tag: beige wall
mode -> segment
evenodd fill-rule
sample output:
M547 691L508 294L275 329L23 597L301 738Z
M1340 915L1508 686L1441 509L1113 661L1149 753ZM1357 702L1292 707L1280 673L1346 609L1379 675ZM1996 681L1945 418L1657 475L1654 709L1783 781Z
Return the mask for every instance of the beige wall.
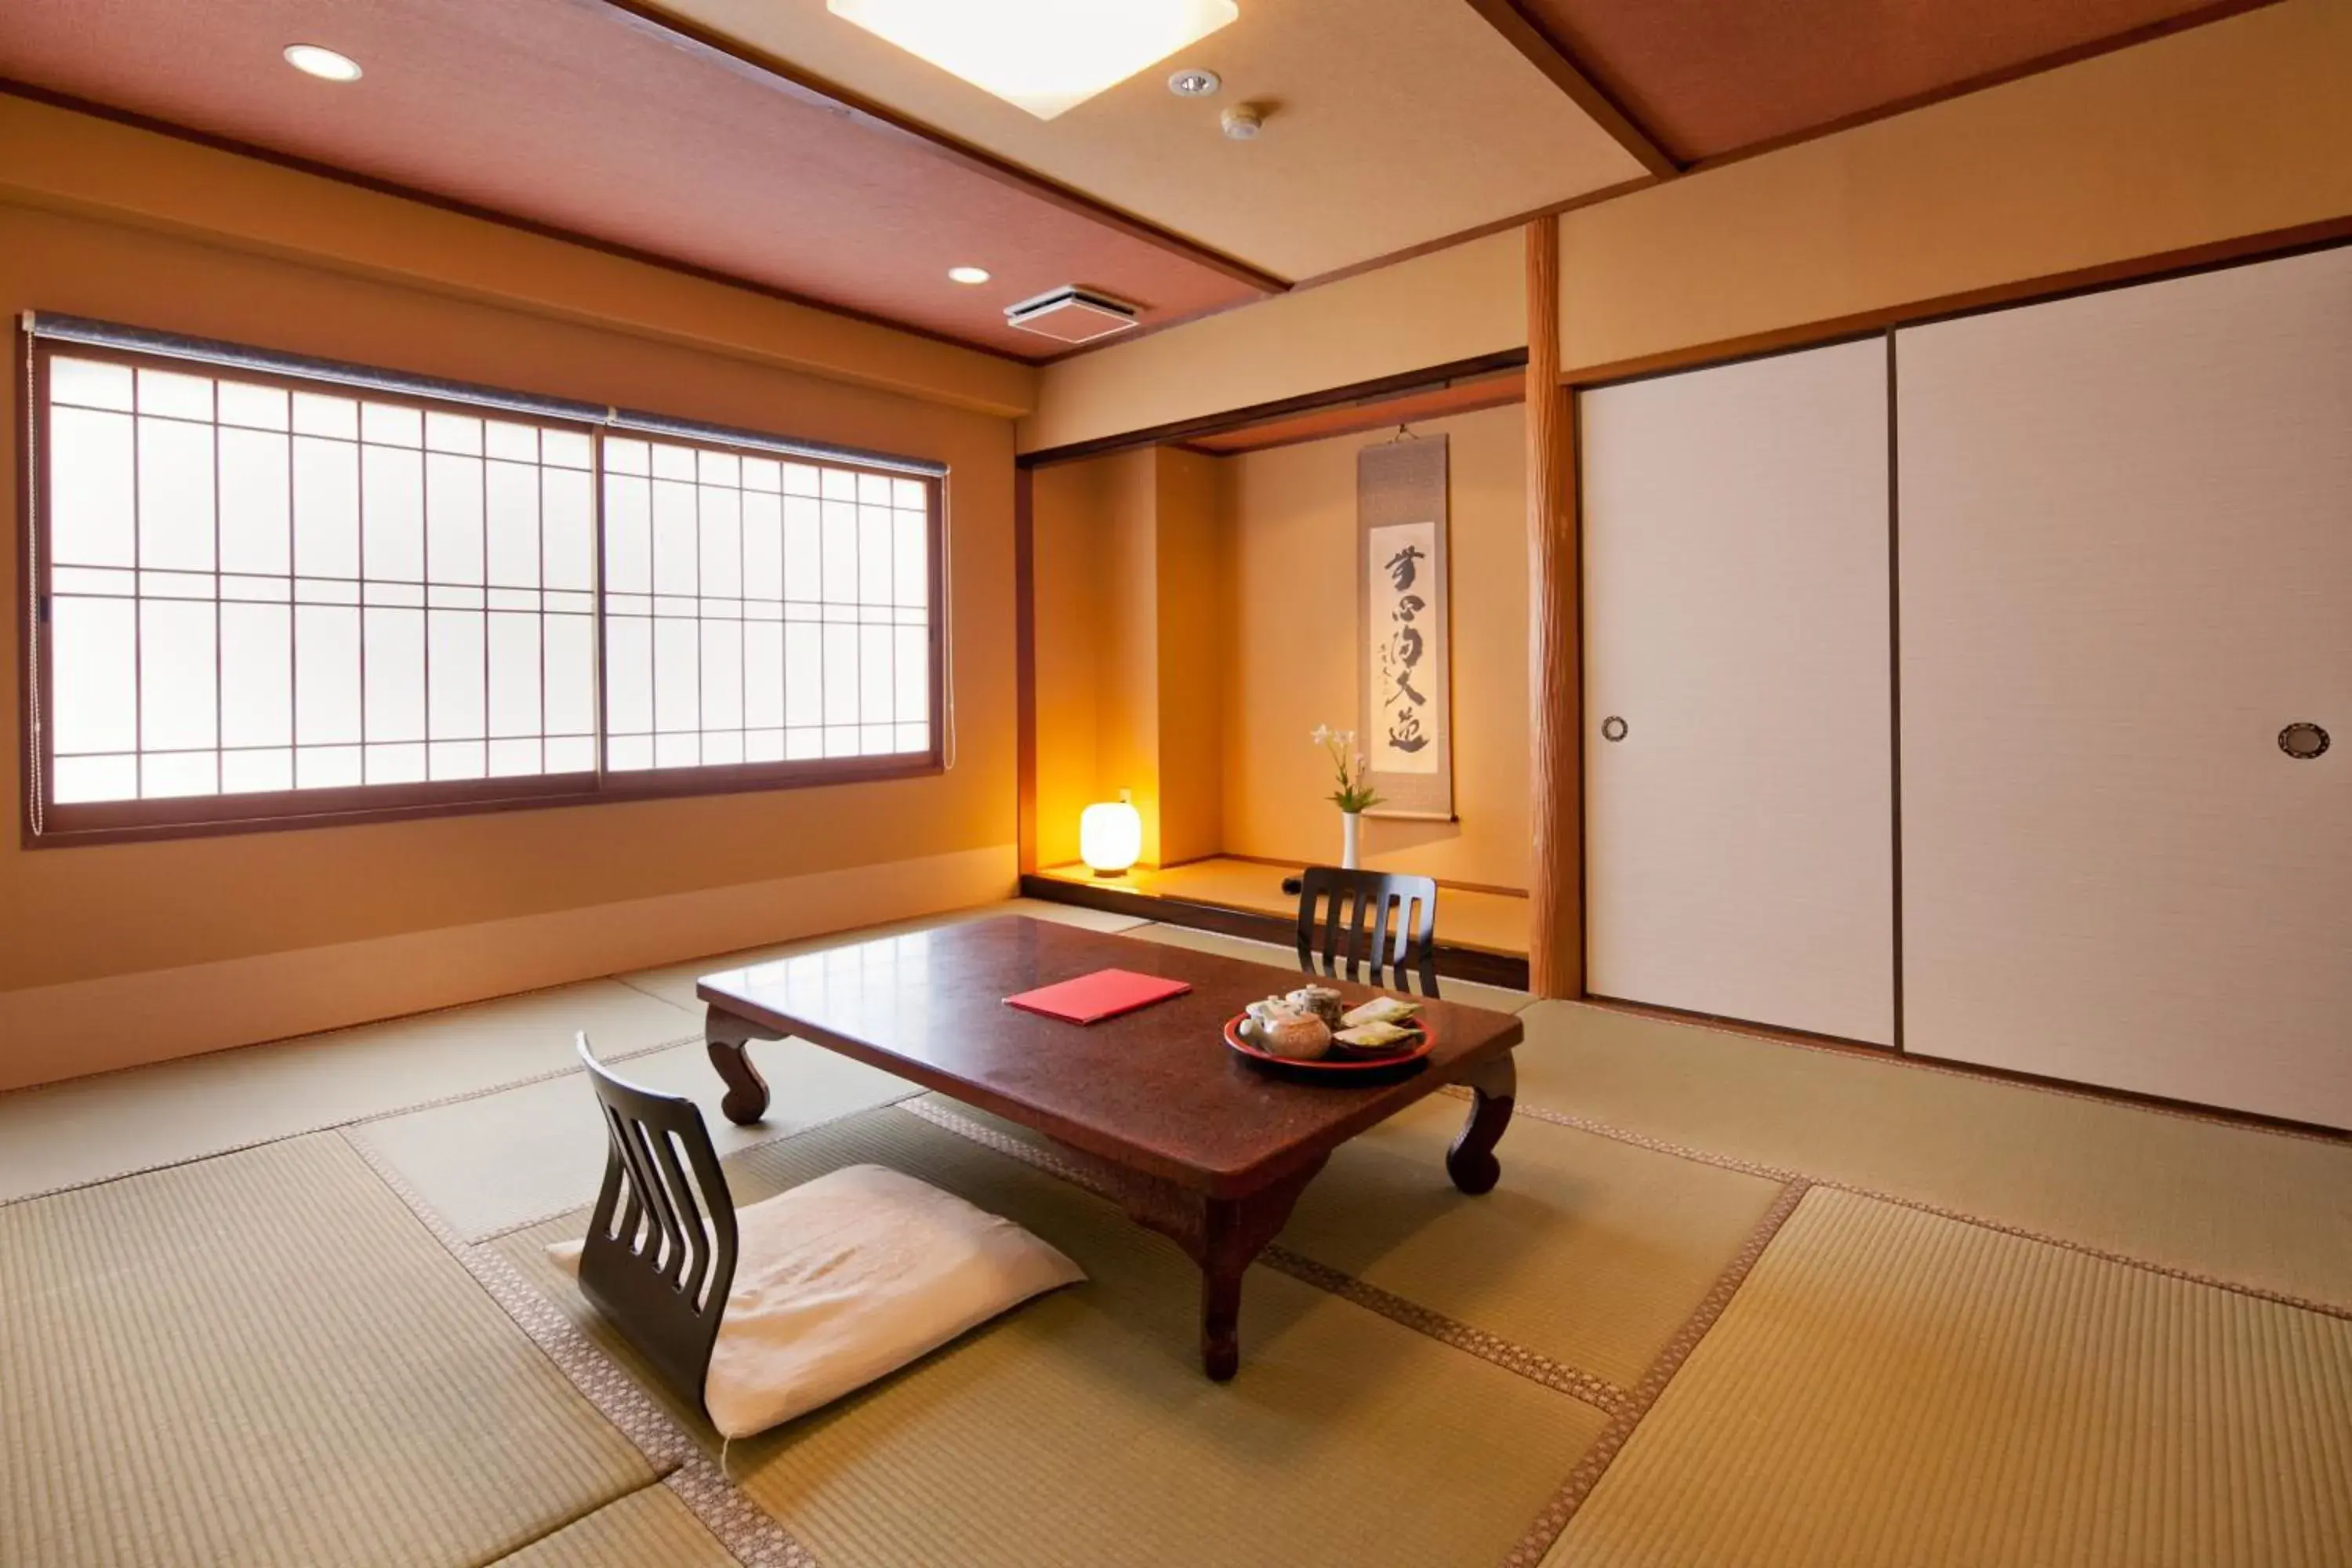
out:
M1079 859L1078 823L1083 807L1099 799L1099 731L1105 691L1118 692L1101 669L1102 623L1108 614L1106 552L1097 540L1107 463L1088 462L1052 466L1033 473L1031 510L1033 540L1035 860L1041 866L1066 865Z
M1110 799L1121 788L1129 789L1142 819L1141 859L1147 864L1160 863L1160 798L1159 661L1156 528L1158 454L1147 448L1102 459L1091 534L1084 552L1093 562L1100 603L1096 623L1100 640L1094 652L1105 694L1097 712L1097 777L1092 799Z
M1219 460L1173 449L1144 448L1045 468L1034 474L1032 505L1036 634L1038 861L1049 867L1078 858L1078 817L1086 805L1129 790L1143 824L1142 863L1156 866L1212 856L1221 848L1225 747L1226 532Z
M1036 411L1020 423L1020 448L1037 451L1309 394L1526 346L1521 232L1514 229L1378 269L1289 293L1060 361L1039 374Z
M1357 435L1227 458L1236 612L1230 651L1224 849L1278 859L1336 859L1339 837L1328 757L1307 741L1315 726L1357 727L1355 454L1380 437ZM1524 890L1528 874L1528 565L1523 410L1516 405L1418 425L1417 432L1451 436L1451 586L1456 823L1367 820L1366 865L1480 885Z
M2344 0L2286 0L2281 4L1566 214L1560 218L1562 364L1569 372L2352 216L2352 5Z
M1228 579L1228 529L1219 458L1171 449L1157 453L1156 542L1160 864L1174 864L1218 854L1223 847L1223 792L1227 759L1226 664L1233 602Z
M943 776L870 784L70 848L0 847L0 1086L457 1001L500 991L1002 894L1012 885L1014 812L1010 421L662 342L632 321L618 331L396 283L247 249L0 202L0 308L79 314L934 458L949 464L957 731L952 770ZM21 734L15 636L0 658L7 733ZM235 973L271 992L244 1011L220 976ZM21 603L20 549L0 571L7 603ZM0 482L16 493L17 442L0 443ZM665 280L644 267L646 291L632 310L656 310ZM10 768L4 809L22 820L20 775ZM16 386L0 395L8 427L22 428ZM511 243L511 233L477 224L491 251ZM175 975L168 994L139 978ZM323 201L344 188L311 180ZM535 239L559 263L566 247Z

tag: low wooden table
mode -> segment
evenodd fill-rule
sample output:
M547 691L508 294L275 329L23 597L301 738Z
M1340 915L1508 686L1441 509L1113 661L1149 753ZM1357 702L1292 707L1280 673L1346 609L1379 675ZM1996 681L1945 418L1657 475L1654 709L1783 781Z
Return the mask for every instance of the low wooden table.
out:
M1223 1041L1223 1025L1250 1002L1307 983L1297 972L1013 915L929 929L709 975L699 980L709 1058L728 1086L722 1110L739 1124L761 1119L770 1092L744 1050L748 1040L792 1037L816 1043L1051 1137L1115 1194L1133 1219L1174 1239L1202 1268L1202 1355L1209 1377L1223 1382L1237 1370L1240 1289L1246 1267L1284 1226L1300 1194L1339 1145L1452 1082L1473 1089L1473 1109L1444 1160L1454 1184L1469 1194L1490 1191L1500 1174L1494 1151L1511 1116L1519 1021L1507 1015L1435 1000L1423 1005L1438 1041L1421 1072L1379 1084L1337 1087L1277 1080L1239 1059ZM1190 994L1085 1027L1004 1005L1003 997L1111 966L1185 980ZM1381 993L1340 983L1351 1005Z

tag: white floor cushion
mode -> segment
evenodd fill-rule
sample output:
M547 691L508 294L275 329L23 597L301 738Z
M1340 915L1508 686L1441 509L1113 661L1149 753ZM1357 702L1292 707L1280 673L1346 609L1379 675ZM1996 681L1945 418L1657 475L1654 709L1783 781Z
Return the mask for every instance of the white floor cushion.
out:
M923 1182L877 1164L845 1167L737 1211L740 1254L708 1372L704 1402L717 1429L729 1438L749 1436L847 1394L1039 1293L1087 1278L1069 1258L1021 1226ZM581 1242L551 1246L550 1256L576 1274Z

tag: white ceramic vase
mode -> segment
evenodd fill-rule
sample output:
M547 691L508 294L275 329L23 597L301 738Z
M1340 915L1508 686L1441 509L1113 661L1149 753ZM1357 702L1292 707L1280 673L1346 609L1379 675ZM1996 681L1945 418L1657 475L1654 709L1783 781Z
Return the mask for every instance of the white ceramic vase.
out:
M1356 869L1360 868L1360 838L1361 813L1342 811L1341 815L1343 832L1343 843L1340 865L1345 869Z

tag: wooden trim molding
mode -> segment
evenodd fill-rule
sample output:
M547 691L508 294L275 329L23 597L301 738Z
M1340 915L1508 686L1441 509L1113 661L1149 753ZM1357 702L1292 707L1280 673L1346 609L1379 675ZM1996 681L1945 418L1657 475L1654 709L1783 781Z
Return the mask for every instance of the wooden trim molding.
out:
M1607 94L1561 45L1523 12L1514 0L1468 0L1468 4L1527 59L1654 177L1670 177L1681 172L1681 164L1664 150L1658 141Z
M1291 281L1145 219L897 111L887 105L808 72L791 62L719 30L639 0L594 0L635 26L700 54L713 57L770 87L846 118L864 128L919 147L951 163L1267 294L1286 291Z
M1571 500L1573 493L1572 396L1559 385L1559 224L1545 218L1527 226L1526 279L1529 345L1526 423L1530 595L1529 637L1530 855L1529 988L1539 997L1576 997L1583 990L1580 634L1579 628L1580 547Z
M1520 369L1528 363L1528 350L1514 349L1226 411L1021 454L1015 458L1018 468L1028 469L1151 446L1181 443L1293 416L1349 405L1376 403L1407 393L1430 390Z

